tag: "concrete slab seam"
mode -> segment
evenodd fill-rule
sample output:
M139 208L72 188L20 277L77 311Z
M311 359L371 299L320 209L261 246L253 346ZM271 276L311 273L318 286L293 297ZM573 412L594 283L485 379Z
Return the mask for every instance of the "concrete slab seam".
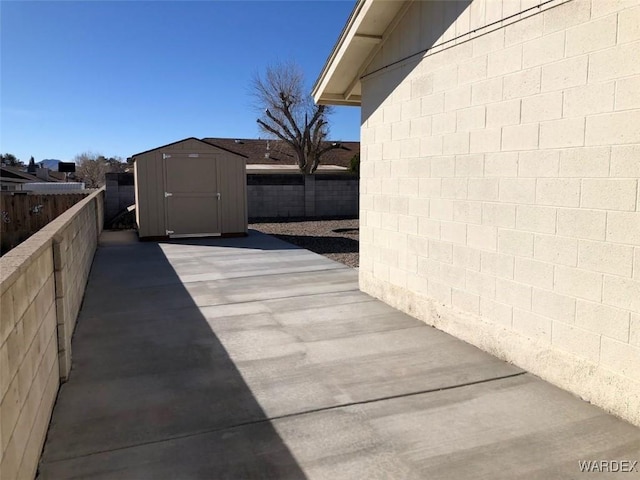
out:
M145 446L211 434L279 420L339 409L403 398L425 394L434 393L498 381L512 378L524 375L529 372L522 371L517 373L495 377L443 387L423 390L365 400L354 402L349 402L336 405L303 411L246 422L241 422L237 424L224 427L205 430L182 435L178 435L165 438L116 448L97 451L82 455L65 458L59 458L55 460L42 463L47 464L54 464L87 457Z

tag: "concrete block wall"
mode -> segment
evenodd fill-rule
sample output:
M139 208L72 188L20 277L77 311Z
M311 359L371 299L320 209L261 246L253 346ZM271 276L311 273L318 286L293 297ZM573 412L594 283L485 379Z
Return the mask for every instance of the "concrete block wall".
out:
M353 177L335 176L325 176L315 175L315 181L314 210L316 216L357 216L359 213L359 180Z
M131 173L107 173L105 185L106 186L105 203L105 219L108 223L121 212L131 205L135 204L135 194L134 175Z
M362 78L360 288L423 320L518 365L640 426L640 33L640 1L571 0L555 1L475 0L471 2L413 2Z
M55 400L59 382L56 324L56 309L52 243L49 236L36 234L0 260L2 266L0 336L0 477L9 479L18 478L33 478Z
M61 369L59 359L70 357L70 342L75 318L71 319L70 314L81 301L85 285L81 276L90 268L97 239L102 223L103 192L99 191L81 201L0 259L0 476L3 480L30 478L34 477L61 379L68 375L68 368ZM65 325L58 316L63 311L69 320Z
M56 310L60 377L63 381L68 378L71 368L71 340L90 271L99 236L102 230L103 220L100 212L96 207L100 202L94 201L92 206L80 205L72 208L64 223L55 226L56 230L53 239L56 297Z
M247 174L247 205L249 218L274 218L332 216L357 216L359 212L359 180L351 175L337 174L318 174L304 177L298 174ZM106 180L105 219L109 221L128 206L135 203L135 188L133 184L133 174L123 173L109 173Z
M262 174L247 174L248 218L272 218L336 216L357 216L358 212L359 180L353 176L340 174L333 175L321 174L302 176L298 174L284 174L280 175Z
M305 215L305 188L304 184L300 185L276 184L264 184L256 185L248 184L247 189L247 204L249 218L284 217L300 217Z

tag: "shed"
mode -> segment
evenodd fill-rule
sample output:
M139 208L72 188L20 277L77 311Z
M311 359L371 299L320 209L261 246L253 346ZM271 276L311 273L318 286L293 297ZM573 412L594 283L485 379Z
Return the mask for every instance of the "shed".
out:
M136 219L140 237L185 237L246 234L248 229L246 190L246 156L206 143L196 138L189 138L133 155L135 182Z

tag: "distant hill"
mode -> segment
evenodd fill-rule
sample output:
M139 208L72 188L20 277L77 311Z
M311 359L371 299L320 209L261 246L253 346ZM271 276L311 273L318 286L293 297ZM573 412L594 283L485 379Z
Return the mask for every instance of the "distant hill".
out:
M47 168L53 171L58 171L58 165L61 161L62 160L54 159L45 159L43 160L35 163L45 168Z

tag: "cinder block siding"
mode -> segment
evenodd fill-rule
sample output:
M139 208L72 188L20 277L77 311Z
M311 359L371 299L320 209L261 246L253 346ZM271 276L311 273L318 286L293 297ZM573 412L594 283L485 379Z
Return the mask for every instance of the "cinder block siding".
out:
M34 478L61 379L65 379L69 374L71 354L71 338L103 220L103 192L99 191L79 202L31 237L0 259L0 479Z
M363 290L580 395L636 424L640 424L640 33L640 1L575 0L564 2L477 0L470 2L414 2L383 46L363 77L361 194L360 279ZM426 54L408 56L432 46Z

